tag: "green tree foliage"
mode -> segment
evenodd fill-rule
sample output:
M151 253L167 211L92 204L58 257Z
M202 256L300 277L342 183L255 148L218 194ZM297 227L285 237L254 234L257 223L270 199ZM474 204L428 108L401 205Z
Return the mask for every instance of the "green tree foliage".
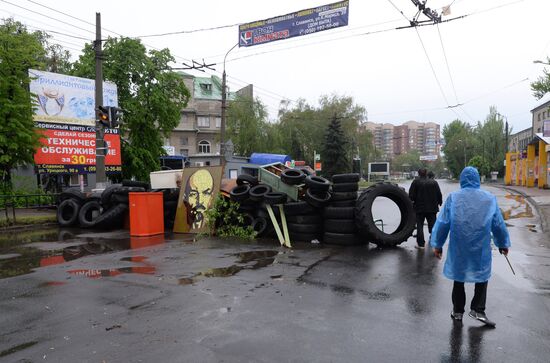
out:
M490 170L483 175L487 175L489 171L498 171L502 176L503 168L504 170L503 161L505 159L506 147L506 135L505 124L502 117L494 106L492 106L488 115L483 123L478 123L475 133L476 137L475 154L481 156L485 164Z
M350 165L346 150L348 143L344 134L340 120L334 115L326 130L321 156L323 163L323 174L330 178L331 177L336 174L345 173L350 171Z
M542 98L546 93L550 92L550 73L545 67L543 70L543 75L538 77L536 81L531 84L531 88L534 96L537 100ZM547 57L546 63L550 63L550 58Z
M474 155L474 151L473 147L476 143L474 133L470 125L457 119L443 127L443 135L445 142L445 146L441 149L444 152L449 170L454 177L458 177L463 168L467 165L467 161Z
M318 152L323 148L323 142L327 128L336 114L339 118L346 143L346 147L343 151L347 159L350 159L358 154L366 158L372 148L372 137L368 131L360 131L360 124L367 117L364 107L355 104L351 97L333 95L331 96L321 96L318 107L311 106L303 100L298 100L294 108L289 108L287 104L282 104L279 113L279 120L277 127L280 131L282 143L280 147L297 160L304 160L312 166L314 150Z
M123 122L121 126L122 142L123 176L147 180L150 172L160 169L159 158L164 154L163 141L179 123L181 110L186 107L190 94L185 86L182 78L178 73L171 71L169 66L174 60L168 49L147 51L139 39L121 38L109 38L104 45L104 56L103 71L105 80L114 82L117 86L119 105L124 111ZM93 47L87 43L80 58L74 65L73 74L79 76L90 78L95 78L95 57Z
M427 167L426 163L420 160L420 151L412 150L407 153L399 155L394 158L390 164L392 171L397 172L405 172L416 171L420 168Z
M5 19L0 24L0 180L11 186L11 177L10 170L14 167L26 163L32 163L36 148L40 145L39 140L40 135L35 131L33 119L33 105L29 88L30 80L28 68L40 68L44 65L40 62L46 54L42 43L45 34L38 32L29 32L24 25L11 19Z
M230 102L227 114L226 122L227 139L231 139L234 145L234 152L238 155L245 156L249 156L254 152L264 152L271 151L269 148L268 136L270 135L270 128L266 120L267 114L265 107L259 99L253 100L249 97L238 95L236 99Z
M481 155L477 155L475 156L469 160L468 165L476 168L481 176L487 176L491 169L490 169L489 165L484 159Z

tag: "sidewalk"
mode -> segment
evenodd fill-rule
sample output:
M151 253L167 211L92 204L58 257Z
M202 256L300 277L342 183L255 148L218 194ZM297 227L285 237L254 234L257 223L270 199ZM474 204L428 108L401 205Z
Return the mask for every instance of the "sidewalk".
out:
M533 188L529 188L520 186L507 186L503 184L494 184L490 186L492 186L512 191L517 193L523 196L534 206L538 213L540 217L541 221L541 225L542 231L547 233L550 232L550 190L546 189Z

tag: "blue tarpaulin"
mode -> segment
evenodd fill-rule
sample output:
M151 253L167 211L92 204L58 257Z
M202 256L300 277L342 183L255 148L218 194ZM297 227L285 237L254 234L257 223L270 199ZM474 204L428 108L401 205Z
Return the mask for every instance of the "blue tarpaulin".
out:
M260 165L264 165L279 162L284 164L284 163L288 161L290 162L292 160L290 156L288 155L277 154L261 153L253 153L250 158L250 163L253 164Z

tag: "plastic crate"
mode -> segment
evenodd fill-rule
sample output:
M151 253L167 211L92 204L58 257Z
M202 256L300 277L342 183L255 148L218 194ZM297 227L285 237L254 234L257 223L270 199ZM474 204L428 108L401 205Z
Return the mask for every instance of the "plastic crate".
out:
M274 163L270 164L264 165L259 168L259 179L261 182L271 186L273 190L287 194L288 198L292 199L294 201L298 200L299 190L299 186L286 184L281 181L280 175L284 169L290 169L281 163Z

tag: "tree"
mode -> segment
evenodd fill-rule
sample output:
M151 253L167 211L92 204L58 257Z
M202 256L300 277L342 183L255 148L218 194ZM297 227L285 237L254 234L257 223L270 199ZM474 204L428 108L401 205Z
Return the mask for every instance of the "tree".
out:
M11 185L11 169L25 163L32 163L35 150L40 144L39 140L40 135L35 131L33 117L33 105L29 88L30 80L28 68L41 68L43 64L39 61L45 56L45 51L42 45L43 33L37 32L28 32L25 26L11 19L5 19L0 24L0 169L0 179L9 189Z
M467 161L473 156L474 152L473 146L476 144L474 133L470 125L457 119L449 124L444 126L443 131L443 136L445 141L445 145L442 150L444 152L448 167L451 173L454 177L458 177L465 166L467 166Z
M486 176L490 172L490 168L488 164L481 155L477 155L470 159L468 163L469 166L472 166L476 168L481 176Z
M234 100L230 102L227 114L227 138L232 140L235 153L242 156L249 156L254 152L265 152L269 151L268 134L268 128L266 120L267 114L265 107L259 99L254 100L248 97L242 96L237 96Z
M550 92L550 73L545 67L543 70L543 76L539 76L535 82L531 83L531 89L533 92L534 97L538 100L542 98L546 93ZM546 63L550 63L550 58L547 57Z
M323 174L330 178L335 174L349 172L350 169L349 160L346 154L348 142L343 132L341 123L336 114L333 118L326 131L321 157L323 162Z
M506 132L504 122L502 117L498 112L496 107L492 106L488 115L483 123L479 123L475 131L476 139L475 150L476 154L481 156L487 167L491 169L490 171L498 171L502 173L504 168L503 163L506 151Z
M168 49L147 51L139 39L122 38L110 38L105 42L103 71L105 80L112 81L117 85L119 105L124 111L123 122L120 127L122 136L123 177L135 177L142 180L147 180L151 171L159 170L160 166L159 157L165 155L163 141L179 123L181 110L186 107L190 94L179 74L171 70L169 64L175 61ZM95 78L95 54L91 44L87 44L80 58L74 65L73 74L81 77Z

